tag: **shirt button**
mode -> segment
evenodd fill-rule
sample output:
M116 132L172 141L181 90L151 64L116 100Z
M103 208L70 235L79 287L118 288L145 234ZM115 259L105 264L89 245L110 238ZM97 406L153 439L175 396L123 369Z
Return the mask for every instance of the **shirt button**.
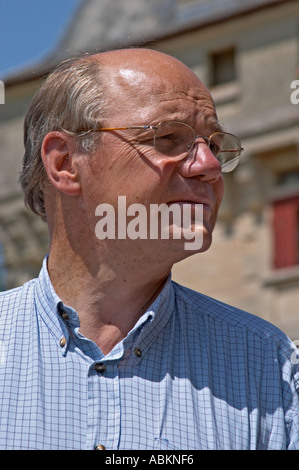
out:
M99 373L103 374L106 370L106 365L102 363L96 363L95 366L95 370Z
M101 444L100 444L96 446L95 449L96 450L106 450L105 446Z
M66 345L67 341L65 337L62 337L60 340L59 345L60 343L60 347L64 347Z
M142 352L137 346L134 350L134 353L136 357L140 358L142 356Z
M63 312L62 315L61 315L64 320L67 321L69 320L69 315L65 312Z

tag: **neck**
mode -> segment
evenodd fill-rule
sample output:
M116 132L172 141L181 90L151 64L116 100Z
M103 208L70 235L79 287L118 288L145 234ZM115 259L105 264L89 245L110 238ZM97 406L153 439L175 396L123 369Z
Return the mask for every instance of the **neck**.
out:
M162 266L158 263L143 259L123 249L115 251L115 247L107 247L103 242L101 249L91 250L87 254L85 249L80 250L80 254L74 252L71 247L60 241L59 243L52 243L48 260L48 270L54 289L63 302L76 310L80 320L80 332L98 345L104 354L108 353L120 340L124 338L158 295L162 288L172 266Z

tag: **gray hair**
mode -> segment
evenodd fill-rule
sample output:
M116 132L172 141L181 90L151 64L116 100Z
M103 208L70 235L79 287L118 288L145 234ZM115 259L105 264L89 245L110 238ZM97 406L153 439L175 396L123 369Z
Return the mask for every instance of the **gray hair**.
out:
M51 131L58 131L64 129L71 133L94 128L100 126L99 120L102 116L103 108L103 89L102 70L98 61L89 56L81 58L69 59L58 66L47 78L33 97L26 115L24 125L24 141L25 151L22 169L19 180L23 191L25 205L34 213L46 221L46 213L44 201L44 195L45 185L48 180L41 156L41 149L44 138ZM97 132L74 137L77 141L79 149L88 153L93 149L94 141L97 137Z

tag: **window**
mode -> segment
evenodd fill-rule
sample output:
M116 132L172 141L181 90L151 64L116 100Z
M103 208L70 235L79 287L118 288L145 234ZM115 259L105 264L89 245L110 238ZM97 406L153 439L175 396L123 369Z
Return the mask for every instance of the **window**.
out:
M271 264L274 269L286 268L297 266L299 269L299 180L298 149L295 144L290 144L283 147L270 150L254 155L256 180L260 196L262 202L268 205L270 202L270 208L272 216L272 220L270 228L271 232L271 245L272 251Z
M210 54L210 85L215 86L225 84L236 80L237 76L236 74L235 57L235 48L231 48L225 50Z
M277 182L276 182L278 187L285 187L293 185L298 185L299 188L299 169L297 170L291 171L287 171L280 173L277 177Z
M290 267L299 264L299 196L295 196L276 201L273 204L273 217L274 239L274 268Z

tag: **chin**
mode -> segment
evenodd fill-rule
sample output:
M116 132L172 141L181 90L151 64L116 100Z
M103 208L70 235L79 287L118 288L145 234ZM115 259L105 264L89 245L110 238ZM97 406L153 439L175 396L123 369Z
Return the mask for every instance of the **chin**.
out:
M161 253L161 257L165 258L168 252L170 258L172 258L172 264L176 263L193 255L198 253L202 253L208 250L212 243L212 233L204 233L201 243L198 243L193 240L168 240L167 244L164 248Z
M197 242L191 241L184 245L184 251L186 255L185 257L187 257L196 253L201 253L207 251L210 247L212 243L212 237L211 235L209 236L205 236L200 245L200 247Z

